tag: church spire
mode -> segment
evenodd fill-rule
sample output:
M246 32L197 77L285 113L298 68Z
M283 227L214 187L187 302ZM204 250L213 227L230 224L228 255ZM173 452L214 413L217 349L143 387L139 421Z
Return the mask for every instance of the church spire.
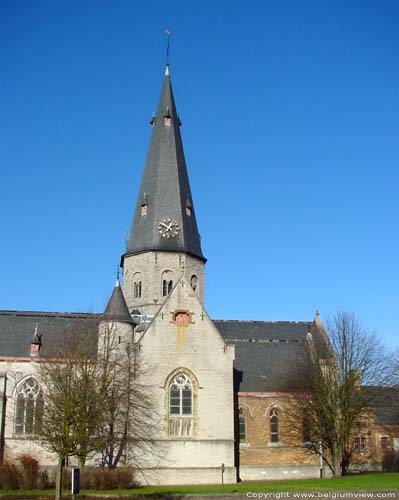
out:
M156 115L152 118L151 123L153 128L140 190L125 254L122 259L127 256L148 251L183 252L205 261L202 252L184 154L180 130L181 123L176 108L170 77L169 64L167 64L160 98Z

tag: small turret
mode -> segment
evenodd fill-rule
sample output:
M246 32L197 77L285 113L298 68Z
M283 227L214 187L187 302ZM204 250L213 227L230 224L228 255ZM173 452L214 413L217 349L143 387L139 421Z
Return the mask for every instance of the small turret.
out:
M127 304L120 286L119 279L117 279L113 292L109 300L103 315L104 320L133 324L133 321L128 308Z
M34 334L32 340L30 344L30 355L31 357L35 357L39 356L42 343L41 339L42 335L38 334L38 324L36 323Z

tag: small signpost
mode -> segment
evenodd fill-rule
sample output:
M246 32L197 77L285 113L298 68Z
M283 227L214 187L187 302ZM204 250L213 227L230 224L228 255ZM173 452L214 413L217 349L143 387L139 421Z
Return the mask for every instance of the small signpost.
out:
M80 469L75 467L73 468L72 469L72 481L71 492L73 496L80 493Z
M322 443L320 440L319 445L319 454L320 466L319 464L320 472L320 478L323 478L323 450Z
M225 465L223 462L221 465L221 472L222 488L222 493L224 493L224 479Z

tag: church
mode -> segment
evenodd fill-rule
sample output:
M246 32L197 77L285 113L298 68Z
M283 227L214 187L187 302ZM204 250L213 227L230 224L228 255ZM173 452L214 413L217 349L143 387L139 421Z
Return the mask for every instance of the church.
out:
M212 320L205 309L205 257L202 252L194 201L192 197L180 130L181 125L172 89L169 65L167 64L157 111L151 121L152 131L148 152L125 253L121 257L122 280L117 282L103 314L18 311L0 311L0 356L1 456L11 459L25 452L37 458L41 466L53 466L56 458L40 446L35 437L35 430L39 424L42 387L37 371L37 362L50 353L52 344L77 322L91 324L93 338L98 338L102 326L112 323L121 335L138 345L143 361L153 369L146 371L146 378L154 393L154 414L158 424L154 442L163 453L145 457L143 481L155 484L186 484L219 483L223 468L225 483L240 480L319 477L319 459L306 448L306 435L300 398L302 392L298 352L305 356L311 341L321 355L330 353L330 345L318 313L308 321L288 322ZM399 421L396 415L377 410L372 431L358 435L359 464L379 463L385 447L399 445ZM287 415L297 414L293 433L292 421Z

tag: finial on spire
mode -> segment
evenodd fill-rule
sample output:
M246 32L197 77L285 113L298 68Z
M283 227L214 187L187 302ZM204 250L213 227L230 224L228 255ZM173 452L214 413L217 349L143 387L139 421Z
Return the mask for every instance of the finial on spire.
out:
M165 75L169 75L169 56L170 42L171 30L167 29L165 29L165 32L168 38L167 44L166 55L166 68Z

